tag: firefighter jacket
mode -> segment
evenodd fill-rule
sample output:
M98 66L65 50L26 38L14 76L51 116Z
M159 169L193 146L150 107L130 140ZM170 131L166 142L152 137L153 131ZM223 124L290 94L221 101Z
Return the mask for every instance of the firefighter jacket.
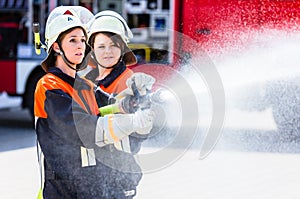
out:
M96 80L96 78L99 74L99 72L98 68L87 68L85 74L81 75L88 79L95 83L96 90L95 88L96 99L97 98L98 107L106 106L108 103L108 99L111 94L117 94L127 88L126 82L129 77L133 74L132 70L126 67L126 66L123 62L119 62L105 78L101 80ZM97 87L99 91L103 91L101 93L97 92L96 91Z
M127 68L123 61L117 63L111 72L104 79L100 80L95 80L96 78L99 74L98 68L87 68L86 72L81 76L83 76L87 79L91 80L95 85L95 94L97 101L98 107L102 107L107 105L110 104L110 97L114 96L121 92L122 91L127 88L126 82L129 77L134 73L131 69ZM128 140L131 153L135 154L140 150L142 142L148 137L146 136L142 136L136 133L134 133L129 136L129 140Z
M134 190L141 178L141 174L140 169L132 156L123 152L116 150L113 145L107 145L100 147L95 144L96 131L100 131L98 119L98 107L94 95L93 84L77 76L75 79L65 74L57 68L51 68L47 74L39 80L35 93L35 104L36 130L38 143L44 156L44 160L39 161L43 168L40 172L44 173L44 198L126 198L124 192ZM116 165L115 158L121 155L122 157L123 165Z

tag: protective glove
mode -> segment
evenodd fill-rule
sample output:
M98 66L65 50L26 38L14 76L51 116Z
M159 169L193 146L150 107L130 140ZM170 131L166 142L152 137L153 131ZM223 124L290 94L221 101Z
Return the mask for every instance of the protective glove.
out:
M153 126L154 114L149 108L144 110L139 110L133 114L109 114L99 118L98 121L96 133L96 145L104 145L100 143L110 144L115 143L121 141L125 137L129 135L134 132L141 134L149 134Z
M137 132L138 134L145 135L149 133L153 127L154 116L154 112L150 109L145 109L143 110L139 109L134 113L133 124L133 128L134 132Z
M132 96L135 94L133 90L132 91L133 85L134 83L140 95L142 96L147 94L148 93L146 92L151 90L153 85L155 82L155 78L147 74L139 72L140 73L134 73L131 77L127 79L126 84L128 88L127 88L118 94L115 98L117 101L129 95L133 95Z
M140 96L144 96L151 90L153 85L155 81L155 78L151 76L144 73L134 73L126 82L127 88L114 97L115 103L114 108L116 108L122 113L131 113L135 112L139 105L137 101ZM132 89L136 89L138 93L137 93ZM130 97L132 96L136 97L134 98Z
M140 95L142 96L147 94L148 93L146 92L151 90L153 85L155 82L155 78L150 75L144 73L138 72L139 73L134 73L131 77L127 79L126 84L128 88L133 89L133 85L134 83ZM133 90L132 92L134 93Z

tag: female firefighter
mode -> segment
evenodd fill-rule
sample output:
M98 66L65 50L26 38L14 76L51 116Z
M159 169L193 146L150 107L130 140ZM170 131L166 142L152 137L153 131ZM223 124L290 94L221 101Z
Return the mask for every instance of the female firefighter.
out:
M114 158L118 158L119 153L109 154L114 148L115 143L120 143L133 132L148 134L153 124L153 114L148 110L140 110L133 114L111 114L100 117L94 94L93 85L90 81L80 78L76 72L84 67L87 34L84 25L80 19L85 18L81 12L84 8L69 6L55 8L50 14L46 24L45 36L48 56L41 64L46 73L38 82L35 93L35 125L39 149L41 150L39 161L41 167L42 181L42 186L40 198L53 199L62 198L66 199L83 198L131 198L135 193L135 188L140 178L139 169L131 155L125 156L122 152L122 157L126 156L126 162L121 173L118 166L114 164Z
M91 48L91 51L88 56L89 64L87 68L80 72L81 75L95 83L95 94L99 108L111 103L109 99L113 96L117 96L113 99L118 99L122 98L130 93L129 89L126 86L131 87L133 79L139 83L135 86L141 86L144 88L136 88L140 91L141 90L145 91L150 90L155 80L153 77L144 73L135 73L130 69L126 67L138 63L135 56L128 46L129 39L133 37L133 35L126 22L122 16L115 12L110 10L98 12L89 23L89 36L88 43ZM127 138L131 138L128 141L129 145L128 147L130 152L134 154L139 151L142 141L144 141L147 136L142 136L133 134ZM142 92L138 94L144 95L147 94Z
M113 94L118 94L126 88L127 88L126 82L129 77L134 78L144 86L151 88L154 82L154 78L144 73L133 73L133 71L126 67L136 64L137 60L135 56L128 46L129 39L133 37L132 33L123 17L114 11L106 10L96 14L89 24L89 38L88 43L91 47L91 51L89 55L89 65L85 70L81 72L81 75L94 82L97 88L95 93L99 107L107 105L108 101L107 98Z
M80 72L81 75L95 83L95 94L98 106L102 108L110 103L110 97L117 96L112 99L121 99L129 94L133 94L131 90L134 81L140 96L141 95L145 95L151 88L155 80L152 76L142 73L133 73L133 71L126 67L137 63L137 61L135 56L129 48L127 44L133 35L126 22L121 15L113 11L107 10L97 13L89 23L89 27L88 32L89 36L88 43L91 48L91 50L88 56L89 64L87 68ZM119 142L114 144L115 148L110 148L107 153L114 156L114 163L108 163L106 164L121 165L128 161L128 159L133 160L133 156L140 150L141 144L147 137L148 134L133 133ZM136 165L136 172L130 174L129 172L122 172L128 170L123 166L117 166L116 170L120 171L117 177L125 185L127 181L127 186L134 190L142 175L138 165L135 161L131 161L131 165ZM131 182L125 179L132 179L132 182ZM128 112L128 110L123 110L124 112Z

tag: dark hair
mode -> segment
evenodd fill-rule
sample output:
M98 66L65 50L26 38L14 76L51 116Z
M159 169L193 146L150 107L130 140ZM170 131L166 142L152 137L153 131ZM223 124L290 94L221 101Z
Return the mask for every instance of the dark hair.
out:
M56 54L54 50L51 47L49 54L46 59L47 60L43 61L41 65L43 70L46 72L48 72L49 68L54 66L56 61L55 54Z
M89 39L88 43L91 47L92 49L95 41L96 34L97 35L99 33L103 34L110 38L116 46L118 46L122 51L123 53L125 46L125 44L123 40L120 35L110 32L99 32L92 34Z

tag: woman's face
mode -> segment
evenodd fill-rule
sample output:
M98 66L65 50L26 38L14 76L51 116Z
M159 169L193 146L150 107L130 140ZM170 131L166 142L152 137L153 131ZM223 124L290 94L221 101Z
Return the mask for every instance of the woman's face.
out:
M86 43L86 38L84 33L82 29L80 28L76 28L69 33L65 35L61 42L62 48L65 54L65 55L69 61L75 64L80 64L82 61L85 55Z
M94 49L95 55L97 60L101 65L105 67L109 67L113 66L118 63L119 60L121 56L121 48L114 44L114 43L109 37L101 33L98 33L95 37L93 49Z

